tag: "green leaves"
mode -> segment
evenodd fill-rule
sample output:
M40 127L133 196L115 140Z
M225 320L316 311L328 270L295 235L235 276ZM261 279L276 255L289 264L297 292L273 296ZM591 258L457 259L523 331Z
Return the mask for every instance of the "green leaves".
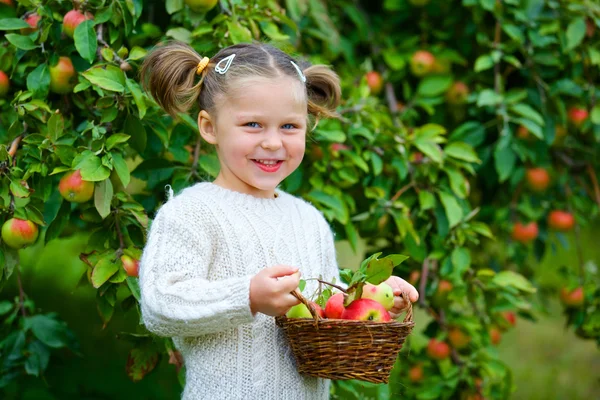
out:
M113 187L110 179L107 179L96 183L94 193L94 203L97 210L99 214L103 219L107 217L110 213L111 209L111 203L113 196Z
M9 30L14 30L27 29L31 28L29 24L22 19L18 18L6 18L4 19L0 19L0 30L8 31Z
M154 369L159 359L159 354L157 350L149 346L143 346L145 347L135 348L131 350L128 356L126 367L127 374L131 380L135 382L140 381L143 377Z
M117 92L123 92L125 89L125 74L117 67L112 65L108 65L104 67L100 66L93 67L81 74L93 84L105 90Z
M94 61L97 49L97 43L96 34L94 27L95 22L92 20L85 20L77 26L74 32L74 42L77 50L81 57L91 63Z
M446 92L452 84L452 76L430 76L432 77L427 77L420 82L417 90L417 94L427 97L433 97L438 96Z
M16 34L6 34L5 36L8 41L17 48L23 50L32 50L38 47L29 36L25 36Z
M53 348L58 348L66 346L68 344L67 333L68 329L64 322L60 322L53 318L47 315L36 315L25 319L24 324L24 330L26 331L31 329L36 338L46 345Z
M107 166L103 165L102 160L92 152L87 150L82 153L78 154L73 161L72 166L73 169L80 169L82 177L84 180L93 182L106 180L110 175L110 170Z
M580 44L585 36L586 30L586 24L584 18L576 18L569 23L566 33L566 43L565 52L569 51L580 45Z
M119 264L113 260L114 256L112 255L107 255L98 261L93 270L91 276L91 280L93 287L97 289L110 279L120 268Z

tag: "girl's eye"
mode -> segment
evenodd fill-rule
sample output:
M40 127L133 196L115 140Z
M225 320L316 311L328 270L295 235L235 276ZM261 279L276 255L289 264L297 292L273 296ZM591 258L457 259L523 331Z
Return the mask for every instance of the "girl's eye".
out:
M261 126L256 122L249 122L244 125L252 128L258 128Z
M285 124L281 127L284 129L294 129L297 127L293 124Z

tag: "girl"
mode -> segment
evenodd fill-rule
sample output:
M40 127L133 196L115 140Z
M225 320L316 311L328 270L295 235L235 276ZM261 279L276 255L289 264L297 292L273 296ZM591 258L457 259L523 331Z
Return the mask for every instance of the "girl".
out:
M198 132L209 143L215 145L221 170L214 182L202 182L186 189L163 205L155 216L142 257L140 278L142 315L146 328L158 335L172 337L186 362L186 380L183 399L252 399L328 399L329 381L299 375L295 368L293 357L281 331L275 324L273 316L283 315L299 301L289 293L298 287L300 274L309 277L339 278L332 232L322 214L310 204L279 189L278 185L298 167L304 155L308 120L334 116L340 97L340 88L338 76L322 64L313 66L295 60L276 48L261 44L240 44L223 49L211 58L201 57L189 46L175 42L154 50L145 60L141 72L144 87L164 110L172 115L186 111L198 103ZM402 279L393 276L388 282L397 292L408 291L413 302L418 298L416 290ZM404 307L399 296L393 313L398 313ZM315 288L309 280L308 291Z

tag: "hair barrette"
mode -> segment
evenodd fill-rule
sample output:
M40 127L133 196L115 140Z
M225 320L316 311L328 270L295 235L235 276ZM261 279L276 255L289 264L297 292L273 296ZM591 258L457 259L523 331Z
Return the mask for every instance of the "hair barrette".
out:
M210 61L208 57L203 57L201 61L198 64L196 72L197 75L200 75L209 63L209 61Z
M302 82L305 83L306 81L306 77L303 73L301 69L299 67L294 61L290 61L293 66L294 66L297 71Z
M224 58L217 63L214 70L220 74L225 74L230 67L234 58L235 58L236 53ZM224 63L226 64L224 65L220 65Z

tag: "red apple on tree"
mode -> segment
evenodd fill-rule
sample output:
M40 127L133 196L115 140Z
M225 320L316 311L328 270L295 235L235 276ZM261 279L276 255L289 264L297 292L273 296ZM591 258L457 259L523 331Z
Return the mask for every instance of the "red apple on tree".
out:
M86 20L94 19L94 17L91 13L87 12L85 14L78 10L71 10L64 15L63 22L63 31L67 37L73 38L75 29L78 25Z
M435 58L431 52L423 50L415 51L410 60L410 67L411 71L415 76L420 77L424 76L431 72L435 62Z
M342 319L342 314L345 308L343 304L344 302L344 293L340 292L330 297L327 302L325 308L324 313L326 318L335 319Z
M365 284L363 288L362 294L361 298L365 298L377 301L379 303L388 311L392 309L394 305L394 296L392 287L383 282L378 285L373 285L369 283Z
M563 232L571 231L575 224L575 220L574 217L570 212L558 210L554 210L549 213L548 218L548 223L549 227L555 230Z
M94 191L94 182L84 181L79 170L66 173L59 182L59 191L62 197L69 202L82 203L89 201L93 197Z
M413 285L413 286L417 284L420 278L421 272L416 270L414 271L412 271L409 276L408 282Z
M346 307L342 314L342 319L366 321L383 322L387 322L391 320L391 318L387 310L379 302L369 299L362 298L353 301L351 304Z
M432 358L436 360L443 360L449 357L451 350L449 345L443 341L439 341L433 337L428 343L427 348L427 354Z
M570 308L576 308L581 307L584 303L584 295L583 288L580 286L572 290L565 287L562 288L560 292L560 299L564 305Z
M500 330L496 327L491 327L489 330L490 339L492 344L495 345L499 344L501 340L501 334Z
M129 277L138 277L139 275L139 260L133 258L125 254L121 256L121 260L123 265L123 267Z
M508 311L503 313L502 314L503 318L512 326L514 327L516 324L516 314L513 312Z
M20 249L35 243L38 237L39 231L38 226L34 223L32 221L15 218L11 218L3 224L1 232L2 239L6 245L14 249Z
M34 32L37 30L39 22L42 18L36 13L31 13L33 14L29 14L25 19L25 23L26 22L32 27L30 28L22 28L20 31L22 35L28 35Z
M200 12L206 12L210 10L215 7L218 2L218 0L184 0L185 4L189 6L193 11Z
M511 236L515 241L526 244L536 239L539 233L538 226L536 222L531 222L527 224L523 224L520 222L516 222L513 227L512 231Z
M376 95L380 93L383 87L383 79L378 71L370 71L365 75L366 77L367 85L369 86L370 90L373 95Z
M10 81L6 73L5 72L0 70L0 97L4 97L8 92L10 87Z
M467 347L471 340L471 338L466 334L458 327L451 327L448 332L448 340L453 347L459 350Z
M568 111L567 115L570 122L574 125L578 127L582 125L588 117L589 115L588 111L584 108L576 106L572 106Z
M423 377L423 370L422 365L418 364L416 365L415 365L409 369L408 376L410 381L416 383L422 381Z
M526 174L526 180L529 187L533 190L537 192L541 192L546 190L550 183L550 176L547 170L543 168L538 167L527 169Z
M446 98L448 103L452 105L459 105L465 103L469 94L469 88L465 83L460 81L455 81L450 87L446 93Z
M62 56L59 59L58 63L49 67L50 77L50 90L55 93L60 94L66 94L72 92L73 89L76 83L76 72L71 60L69 57Z
M14 4L12 0L0 0L0 3L2 3L8 6L11 6L11 8Z
M445 295L452 291L453 287L452 283L446 280L440 280L438 285L437 292L440 295Z

